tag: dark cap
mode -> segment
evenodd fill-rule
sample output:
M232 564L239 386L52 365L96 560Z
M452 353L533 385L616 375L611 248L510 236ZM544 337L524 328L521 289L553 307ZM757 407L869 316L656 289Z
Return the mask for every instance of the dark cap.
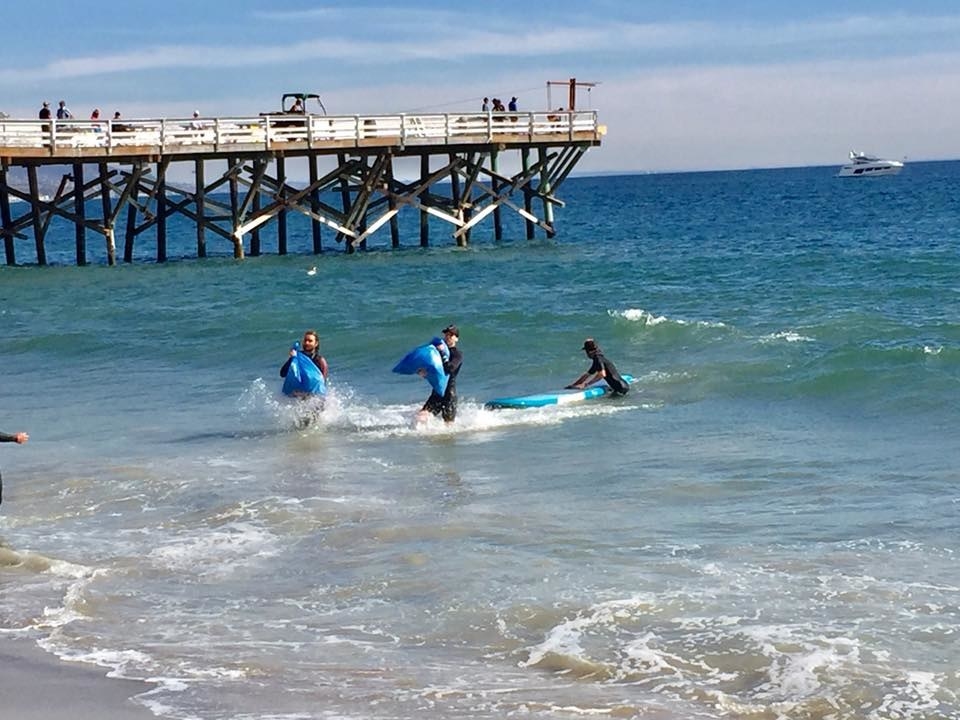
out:
M460 333L458 328L455 324L451 324L444 328L442 332L444 334L451 334L459 338Z
M582 349L586 351L594 351L598 349L597 344L595 340L591 338L587 338L584 342Z

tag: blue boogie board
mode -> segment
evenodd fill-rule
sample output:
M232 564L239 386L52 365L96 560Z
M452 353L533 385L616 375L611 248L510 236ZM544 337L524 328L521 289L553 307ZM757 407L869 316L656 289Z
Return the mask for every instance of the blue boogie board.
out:
M297 350L296 356L292 358L283 385L282 392L287 396L302 395L326 395L325 381L319 368L308 356L300 350L299 342L294 344L293 349Z
M394 373L410 375L416 375L420 369L426 370L426 379L434 391L439 395L444 395L447 385L448 377L443 368L443 358L440 349L433 344L427 344L414 349L402 358L393 368ZM447 350L444 344L442 349Z
M602 397L611 393L610 388L604 383L599 383L583 390L564 390L556 392L514 397L497 398L486 402L484 407L488 409L519 409L543 407L553 405L563 405ZM629 384L633 384L634 379L631 375L623 374L622 378Z

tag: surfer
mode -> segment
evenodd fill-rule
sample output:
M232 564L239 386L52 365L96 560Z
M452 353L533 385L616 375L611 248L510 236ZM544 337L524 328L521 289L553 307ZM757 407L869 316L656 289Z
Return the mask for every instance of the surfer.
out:
M302 409L306 412L297 419L298 427L305 428L314 420L318 419L319 415L325 408L326 383L328 374L328 365L326 360L320 353L319 337L316 330L305 330L298 349L296 344L291 350L289 357L280 370L280 376L284 378L284 393L305 402ZM319 371L322 378L314 376L313 380L304 385L304 368L300 363L305 361L297 360L297 366L291 372L291 365L300 354L308 358Z
M19 444L23 444L27 442L30 436L25 432L18 432L14 434L9 434L0 432L0 442L14 442ZM2 476L0 476L0 503L2 503Z
M456 378L460 370L462 362L462 354L457 346L459 338L459 331L456 325L450 324L442 331L443 339L449 351L449 357L444 359L443 368L448 377L446 389L443 395L433 391L419 412L417 418L418 422L426 418L427 413L441 416L445 422L451 423L455 420L457 409ZM426 371L420 371L424 376Z
M328 374L328 365L326 359L319 353L320 346L317 331L311 329L304 332L301 342L301 352L311 359L314 364L318 367L325 381L327 380ZM295 349L291 349L288 358L280 370L280 376L284 378L287 376L292 360L296 357L298 351Z
M612 362L604 356L599 346L593 338L586 338L582 348L592 361L590 368L571 384L566 386L567 389L584 389L604 379L610 388L615 394L626 394L629 390L629 385L621 376Z

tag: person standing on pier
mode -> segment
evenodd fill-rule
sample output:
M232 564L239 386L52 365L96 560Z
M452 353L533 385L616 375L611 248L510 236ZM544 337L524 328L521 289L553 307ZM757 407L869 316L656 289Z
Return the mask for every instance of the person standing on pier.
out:
M58 120L72 119L73 115L66 106L65 101L60 99L58 109L56 114Z
M23 444L27 442L30 436L25 432L20 432L13 434L9 434L0 432L0 442L14 442L18 444ZM2 476L0 476L0 504L2 504Z
M38 118L42 120L50 120L52 116L48 101L43 101L42 106L38 114ZM41 132L46 133L50 131L50 124L43 124L41 127Z
M442 396L433 390L417 416L418 421L425 420L428 413L441 416L446 423L451 423L455 420L457 412L457 403L456 380L461 367L463 358L462 353L457 346L459 339L459 331L456 325L450 324L442 331L443 339L449 350L449 358L443 361L443 368L448 376L448 380L445 392Z

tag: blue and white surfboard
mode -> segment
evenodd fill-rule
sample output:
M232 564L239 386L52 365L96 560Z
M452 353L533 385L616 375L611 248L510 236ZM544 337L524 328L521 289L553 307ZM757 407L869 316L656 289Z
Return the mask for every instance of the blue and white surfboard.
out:
M488 409L515 409L534 408L555 405L563 405L602 397L611 393L610 388L604 383L599 383L583 390L564 390L556 392L514 397L497 398L486 402L484 407ZM626 383L633 384L634 378L630 375L621 375Z

